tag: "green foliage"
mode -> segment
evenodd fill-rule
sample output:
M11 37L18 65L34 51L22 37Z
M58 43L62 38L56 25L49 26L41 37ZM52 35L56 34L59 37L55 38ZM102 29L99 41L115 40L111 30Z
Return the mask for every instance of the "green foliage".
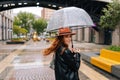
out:
M16 16L15 15L13 25L15 25L20 26L21 24L20 19Z
M107 49L109 50L116 51L120 51L120 46L109 46Z
M16 25L14 25L13 28L13 33L17 35L17 37L20 33L20 27Z
M30 27L31 25L33 29L36 30L37 33L39 34L43 32L47 25L47 21L41 18L42 19L39 19L35 20L34 15L31 13L23 12L22 12L18 13L19 14L15 17L14 18L14 31L13 29L14 34L17 34L19 36L20 33L25 34L29 32L30 32Z
M20 42L24 40L21 38L12 38L11 41L14 42Z
M20 33L25 34L23 35L27 34L28 30L24 29L26 28L21 28L20 31Z
M13 27L13 33L17 35L18 37L20 33L24 34L24 35L29 31L24 28L20 28L19 26L15 25Z
M26 37L22 38L13 38L10 40L16 42L21 41L26 41L30 40Z
M33 29L37 31L36 32L39 34L42 33L47 26L47 21L41 18L39 19L34 21L33 24Z
M30 27L30 26L34 20L34 15L31 13L25 12L21 12L19 13L18 14L15 18L14 16L14 25L21 26L21 27L26 29L26 31L27 29L29 33Z
M118 0L113 0L114 1L110 3L106 6L108 7L103 9L104 16L103 14L100 18L100 24L102 28L108 28L113 30L117 27L115 26L118 25L120 21L120 1Z

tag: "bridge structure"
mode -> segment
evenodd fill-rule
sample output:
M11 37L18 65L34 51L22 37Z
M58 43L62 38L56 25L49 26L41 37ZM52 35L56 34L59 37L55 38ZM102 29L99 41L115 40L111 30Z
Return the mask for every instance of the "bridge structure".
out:
M102 14L101 11L103 8L104 7L106 6L107 2L100 1L96 0L0 0L0 11L2 11L16 8L23 7L31 7L31 6L35 7L35 6L48 8L57 10L64 7L74 6L77 7L82 8L88 12L91 16L94 22L98 22L99 20L100 15Z
M100 32L99 26L98 24L100 20L100 16L104 13L102 13L102 9L108 4L108 1L106 0L0 0L0 12L11 9L25 7L41 7L53 9L57 10L61 8L73 6L84 9L84 10L88 12L88 13L91 17L93 21L97 26L98 27L92 27L98 32ZM8 28L6 23L5 20L7 20L4 16L4 14L0 13L2 18L1 19L2 23L1 21L1 36L2 34L1 40L7 40L7 36L5 35L10 32L11 34L12 37L12 31L11 33L10 31L8 33L8 29L9 30L9 28ZM11 31L12 29L12 27L10 29ZM11 23L10 26L12 25Z

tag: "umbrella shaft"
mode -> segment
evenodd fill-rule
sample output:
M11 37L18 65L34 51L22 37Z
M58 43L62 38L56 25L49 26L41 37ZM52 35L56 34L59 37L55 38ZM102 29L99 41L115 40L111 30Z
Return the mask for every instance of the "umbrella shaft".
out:
M72 47L73 49L73 41L71 36L71 41Z

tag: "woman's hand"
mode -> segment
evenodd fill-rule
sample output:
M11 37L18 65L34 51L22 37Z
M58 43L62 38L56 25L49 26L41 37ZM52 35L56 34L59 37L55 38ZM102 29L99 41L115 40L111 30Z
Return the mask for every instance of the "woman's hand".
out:
M80 52L81 50L79 48L75 48L74 52L75 51L76 52Z
M71 52L80 52L81 50L77 48L71 48L71 50L70 48Z

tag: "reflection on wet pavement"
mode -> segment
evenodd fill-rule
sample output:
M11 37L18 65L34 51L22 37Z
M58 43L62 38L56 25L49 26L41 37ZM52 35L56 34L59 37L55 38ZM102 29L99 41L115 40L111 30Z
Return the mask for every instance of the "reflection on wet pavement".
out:
M25 55L16 56L12 64L14 65L14 68L12 72L13 72L10 78L8 79L11 80L54 80L54 74L53 69L52 71L49 67L49 61L45 58L47 57L45 57L41 54L23 54Z
M43 49L47 46L41 46L41 42L37 42L39 43L32 43L34 44L30 43L26 45L28 46L24 47L26 48L22 50L19 55L15 56L14 60L11 63L13 68L10 70L8 75L5 80L54 80L54 71L49 68L49 63L51 58L51 54L50 56L43 56L42 52L41 54L42 49Z

